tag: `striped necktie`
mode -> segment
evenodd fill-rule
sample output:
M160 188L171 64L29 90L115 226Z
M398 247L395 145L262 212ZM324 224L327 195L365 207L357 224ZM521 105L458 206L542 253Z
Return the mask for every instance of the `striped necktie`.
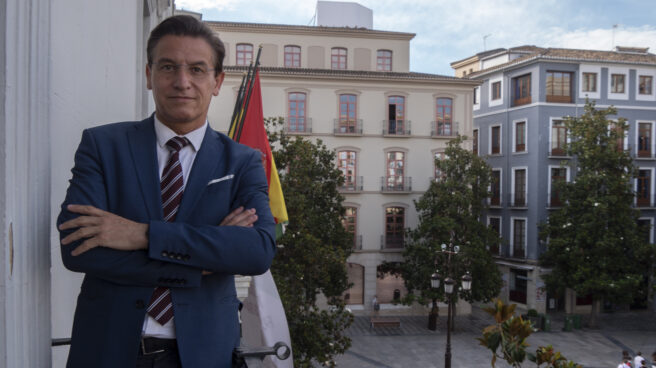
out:
M164 220L168 222L174 222L183 194L183 175L179 158L179 151L190 142L185 138L176 136L169 140L166 145L170 152L169 160L162 173L160 187ZM151 298L147 313L163 326L173 318L173 306L169 288L157 286Z

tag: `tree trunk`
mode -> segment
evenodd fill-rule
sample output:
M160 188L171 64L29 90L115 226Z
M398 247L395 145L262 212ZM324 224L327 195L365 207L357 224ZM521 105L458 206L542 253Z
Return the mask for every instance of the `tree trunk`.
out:
M591 328L597 329L598 327L598 323L597 319L598 315L598 311L601 301L598 297L593 297L591 308L590 318L588 323L588 327Z

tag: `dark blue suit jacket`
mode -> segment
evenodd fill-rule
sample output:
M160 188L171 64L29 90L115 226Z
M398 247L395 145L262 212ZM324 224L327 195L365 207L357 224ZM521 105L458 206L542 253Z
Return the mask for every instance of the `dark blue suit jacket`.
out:
M174 306L176 334L183 367L230 367L232 349L239 344L238 305L233 274L252 275L264 273L270 266L275 250L275 224L268 205L267 184L259 152L234 142L226 136L208 128L188 178L180 207L175 222L163 222L153 117L143 121L111 124L85 130L75 157L73 174L57 224L79 216L66 210L67 204L88 204L135 221L149 224L149 246L147 250L120 251L100 246L74 258L70 253L80 242L62 247L63 264L70 270L85 273L75 313L68 367L135 367L146 308L155 286L170 286ZM239 206L257 209L258 220L252 228L218 225L226 215ZM202 270L213 271L211 275L201 276ZM64 231L59 234L63 237L72 231Z

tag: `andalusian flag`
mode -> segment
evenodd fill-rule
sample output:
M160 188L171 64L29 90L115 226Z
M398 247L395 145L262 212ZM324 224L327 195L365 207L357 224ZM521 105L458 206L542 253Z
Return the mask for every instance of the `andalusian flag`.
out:
M249 146L260 151L262 155L262 160L264 165L269 186L269 197L271 210L277 224L276 231L277 237L282 236L282 225L288 223L288 217L277 169L273 157L264 125L264 120L262 106L262 101L259 77L259 71L256 69L254 74L249 82L248 77L244 78L246 82L242 82L243 93L242 106L235 109L236 113L228 135L233 139L238 142ZM238 97L237 103L240 103L240 98Z

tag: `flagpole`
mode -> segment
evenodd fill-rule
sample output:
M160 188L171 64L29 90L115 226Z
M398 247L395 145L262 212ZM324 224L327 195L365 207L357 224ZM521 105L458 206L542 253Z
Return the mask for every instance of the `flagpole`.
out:
M241 109L241 102L243 98L244 90L246 84L247 76L246 71L243 75L233 111L232 118L231 116L230 126L228 131L231 136L236 127L236 122L237 116Z
M250 103L250 99L252 94L253 86L255 81L255 77L257 74L257 70L259 66L259 61L262 49L262 45L259 46L254 66L252 70L252 74L244 105L242 111L245 112L241 115L240 120L237 126L237 131L234 140L238 142L241 136L243 125L246 115L245 113L248 109Z

